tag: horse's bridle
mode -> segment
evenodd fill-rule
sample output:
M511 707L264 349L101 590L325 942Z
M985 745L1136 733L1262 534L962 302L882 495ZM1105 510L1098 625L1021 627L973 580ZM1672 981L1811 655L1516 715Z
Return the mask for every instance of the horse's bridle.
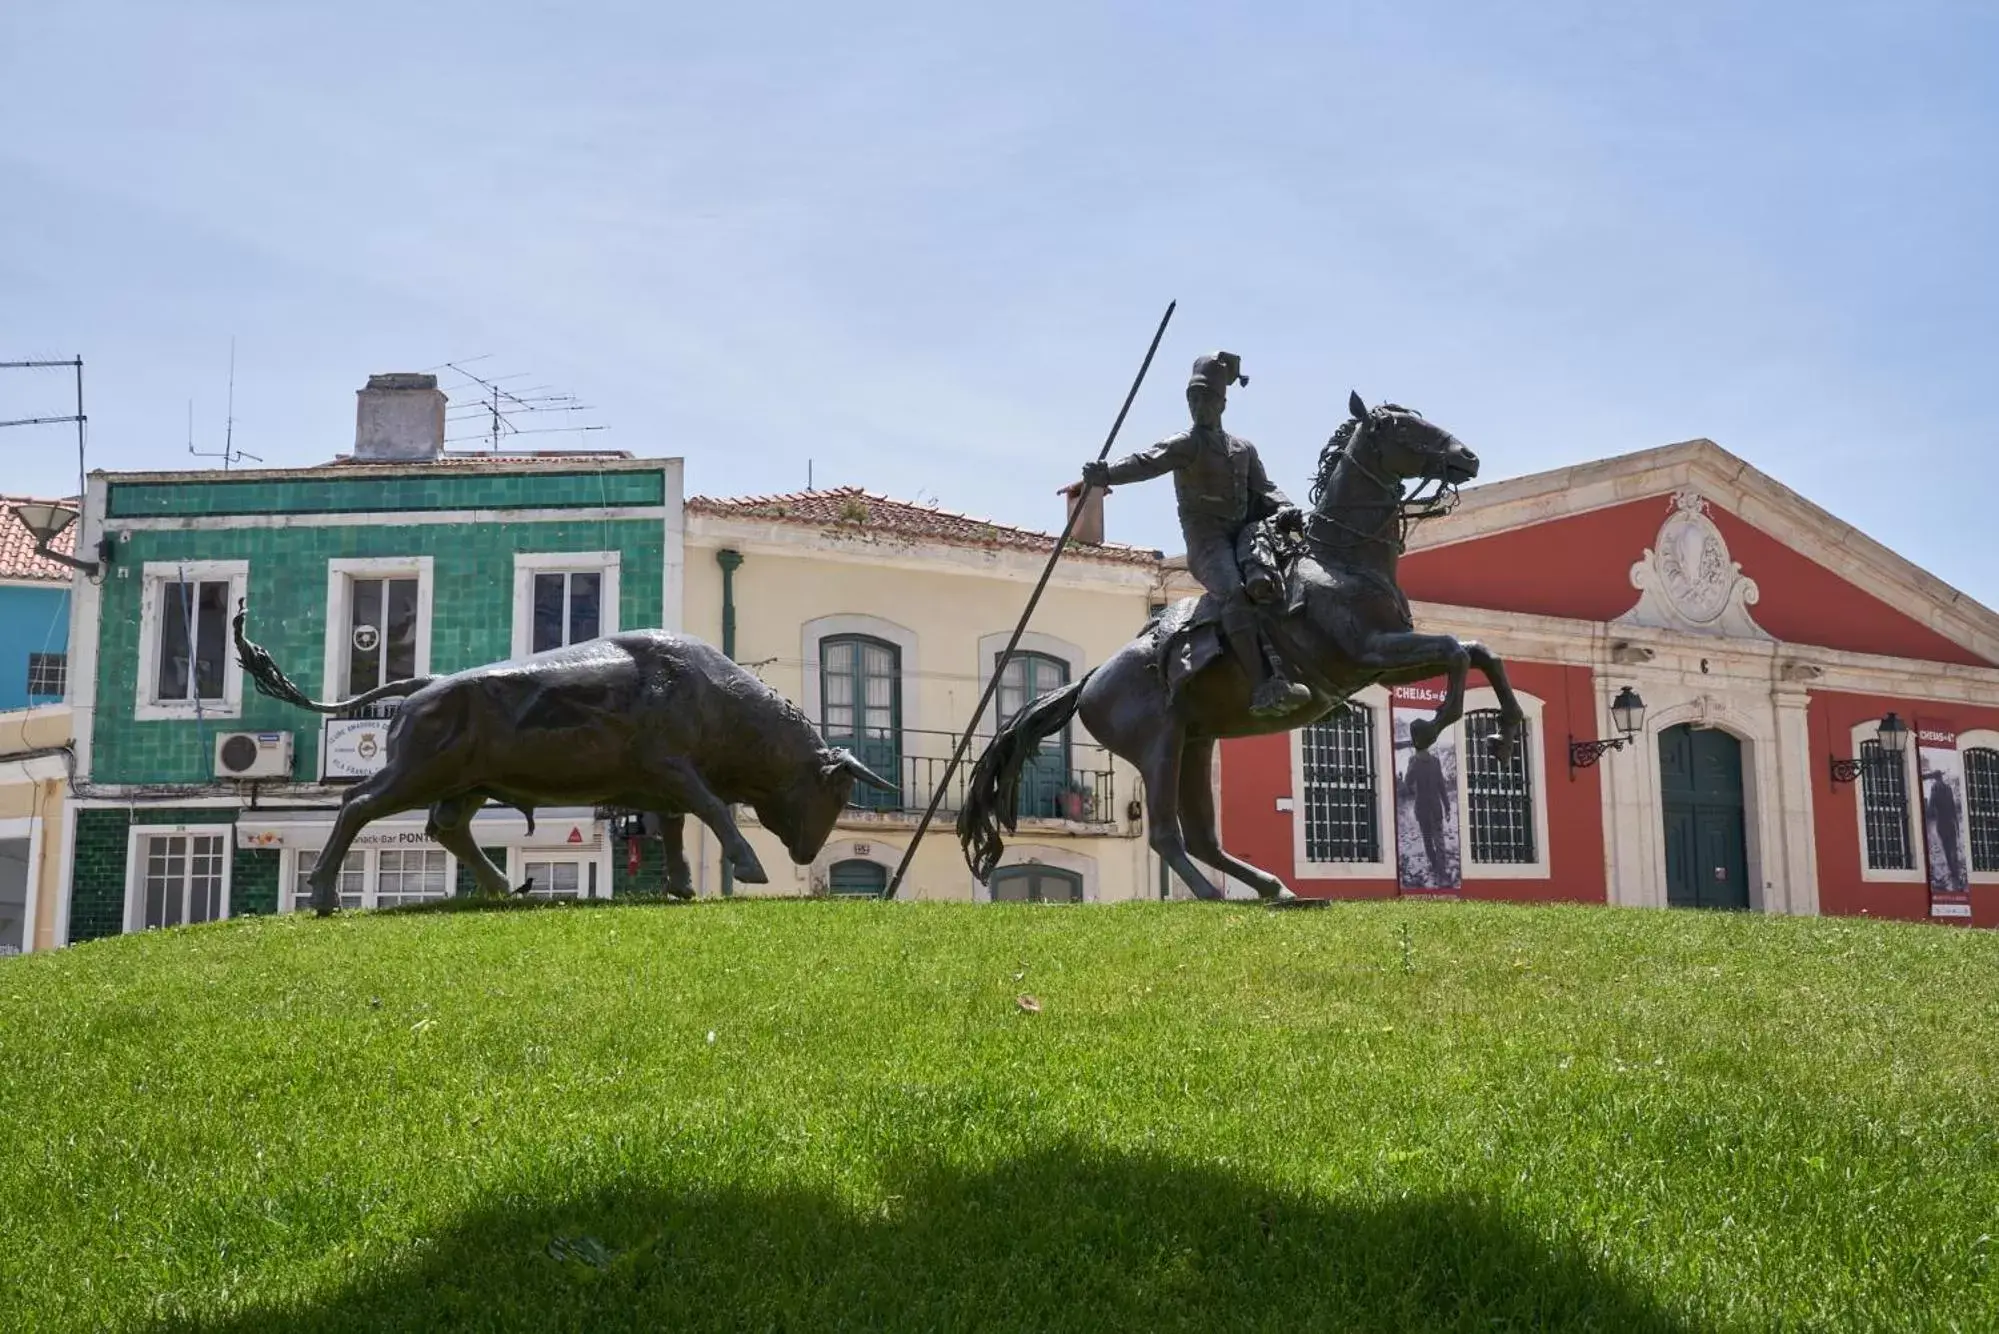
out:
M1459 486L1446 480L1445 450L1438 450L1434 463L1415 480L1415 489L1404 495L1402 481L1382 476L1361 459L1360 447L1371 440L1372 420L1359 417L1353 435L1336 449L1339 457L1327 471L1329 486L1331 473L1342 462L1350 465L1376 486L1392 507L1397 529L1392 538L1380 532L1369 532L1334 516L1329 510L1360 508L1378 501L1320 504L1305 518L1308 532L1314 524L1328 524L1358 539L1361 544L1380 542L1398 556L1405 552L1409 530L1416 522L1450 512L1459 500ZM1437 488L1425 496L1423 487L1434 482Z

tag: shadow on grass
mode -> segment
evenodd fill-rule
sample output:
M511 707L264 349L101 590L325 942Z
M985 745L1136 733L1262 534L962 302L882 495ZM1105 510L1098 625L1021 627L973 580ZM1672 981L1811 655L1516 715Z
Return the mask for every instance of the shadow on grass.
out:
M898 1185L887 1209L865 1216L824 1192L617 1189L564 1201L510 1203L469 1214L413 1250L418 1260L362 1275L313 1303L249 1310L210 1330L840 1328L1213 1329L1242 1327L1407 1330L1531 1329L1674 1330L1687 1328L1631 1286L1481 1200L1445 1197L1342 1208L1212 1171L1143 1158L1062 1149L1011 1162L989 1172L928 1171Z

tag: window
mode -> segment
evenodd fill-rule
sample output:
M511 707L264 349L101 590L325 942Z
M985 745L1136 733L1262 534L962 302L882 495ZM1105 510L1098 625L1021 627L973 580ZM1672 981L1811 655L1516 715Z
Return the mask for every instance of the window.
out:
M1036 753L1022 766L1017 813L1025 817L1054 818L1062 815L1062 795L1069 785L1070 769L1069 729L1065 727L1040 743ZM1069 664L1045 653L1018 652L1006 663L995 698L1002 727L1037 698L1069 683Z
M447 853L441 848L403 848L357 849L350 849L339 870L337 885L342 909L385 908L446 898L451 894L451 864ZM307 880L321 852L316 849L301 849L294 856L290 910L310 911L312 890Z
M595 860L572 859L526 860L521 863L522 880L533 882L530 897L549 899L580 899L597 897L597 865Z
M416 675L416 635L419 580L411 576L394 578L355 578L350 582L349 615L344 626L349 650L343 693L349 695L364 693L390 682L408 679Z
M1462 730L1470 862L1486 864L1534 864L1537 859L1532 771L1529 761L1533 740L1531 726L1524 727L1511 759L1501 764L1488 739L1498 732L1500 715L1498 709L1479 709L1464 715Z
M383 849L377 853L376 906L385 908L444 898L450 895L449 867L446 853L441 849Z
M1314 864L1381 862L1376 729L1373 710L1364 704L1352 704L1301 730L1305 861Z
M1083 877L1075 872L1040 864L1028 863L999 868L992 875L990 882L992 901L1079 903L1083 901Z
M828 888L830 893L837 896L879 896L885 891L888 878L888 868L870 860L848 859L832 864L828 874Z
M189 562L150 562L145 565L139 632L139 666L134 718L141 720L236 717L240 712L240 668L232 649L230 623L237 601L243 597L248 568L245 562Z
M29 653L28 658L27 694L32 698L61 698L65 691L66 655L62 653Z
M615 633L619 627L618 612L620 552L596 553L524 553L515 555L515 597L512 648L516 657L539 653Z
M1971 868L1973 872L1988 873L1999 872L1999 751L1988 747L1971 747L1964 751L1966 802Z
M168 834L135 833L137 892L132 924L135 929L151 929L216 920L226 915L227 834L223 832L180 832Z
M837 636L820 641L822 730L829 745L851 749L871 770L893 781L901 771L901 704L900 657L896 646L869 636ZM874 809L898 809L901 804L900 794L856 783L849 804Z
M363 906L367 877L367 853L363 850L350 850L340 869L337 882L340 908L357 909ZM301 850L296 856L293 881L292 911L306 911L311 909L312 888L307 879L320 857L320 850Z
M345 558L328 561L328 607L325 680L331 683L330 692L348 698L394 681L425 675L430 671L430 624L432 605L431 557L393 557L389 558Z
M1858 751L1867 869L1876 870L1914 871L1916 867L1910 824L1907 777L1902 759L1884 751L1878 741L1869 737L1859 742Z

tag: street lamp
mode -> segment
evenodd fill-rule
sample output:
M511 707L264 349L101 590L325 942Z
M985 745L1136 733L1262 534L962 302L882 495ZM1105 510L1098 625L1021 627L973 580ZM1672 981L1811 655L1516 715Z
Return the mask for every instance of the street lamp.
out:
M1898 763L1906 752L1911 731L1891 709L1881 720L1876 729L1876 739L1882 755ZM1865 761L1859 758L1841 759L1829 756L1830 775L1834 784L1854 782L1861 772Z
M1611 705L1612 719L1620 735L1614 738L1578 741L1571 737L1569 742L1570 777L1573 782L1576 769L1594 767L1606 751L1620 749L1643 730L1646 706L1635 690L1627 685L1621 689Z
M36 541L36 554L95 577L110 557L110 544L108 538L99 544L100 561L85 561L51 549L50 543L80 517L77 511L61 504L42 502L26 502L11 505L12 512Z

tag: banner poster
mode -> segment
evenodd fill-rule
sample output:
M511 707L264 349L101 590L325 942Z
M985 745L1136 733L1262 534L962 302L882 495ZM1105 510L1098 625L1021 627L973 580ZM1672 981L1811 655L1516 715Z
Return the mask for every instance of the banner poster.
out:
M1964 838L1965 780L1963 762L1953 724L1917 718L1916 727L1917 750L1931 917L1967 918L1971 916L1968 861Z
M1458 808L1458 728L1448 728L1425 753L1416 750L1411 739L1411 724L1432 717L1445 695L1441 688L1418 686L1395 687L1391 692L1398 883L1404 893L1456 894L1461 888L1460 824Z

